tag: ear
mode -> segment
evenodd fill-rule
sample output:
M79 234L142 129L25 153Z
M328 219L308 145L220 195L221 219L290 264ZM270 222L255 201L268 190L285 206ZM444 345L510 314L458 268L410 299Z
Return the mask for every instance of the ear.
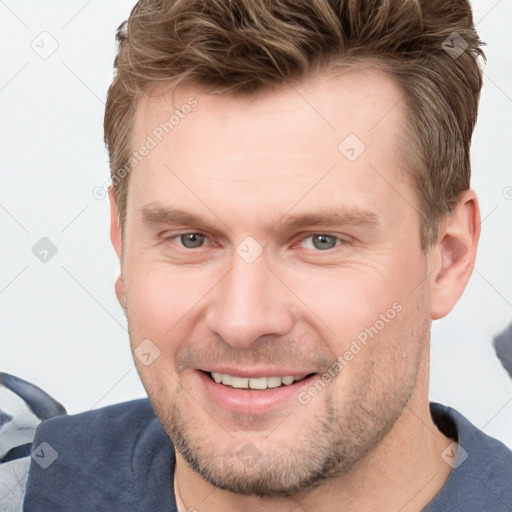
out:
M472 273L475 261L478 242L480 234L480 214L477 197L474 191L470 189L464 193L450 215L447 215L440 229L436 246L431 249L433 258L439 268L432 274L430 283L431 313L432 320L444 317L451 311L460 298Z
M115 251L120 261L121 267L120 275L117 279L115 285L116 296L122 308L126 310L126 292L124 280L122 272L123 249L117 200L113 187L110 187L108 193L109 197L111 218L110 231L110 238Z

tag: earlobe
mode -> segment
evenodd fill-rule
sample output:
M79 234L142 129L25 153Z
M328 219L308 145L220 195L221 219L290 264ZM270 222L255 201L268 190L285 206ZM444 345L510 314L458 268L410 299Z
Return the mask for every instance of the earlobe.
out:
M126 314L126 290L123 275L122 277L122 273L116 280L115 285L115 290L118 301L121 306Z
M440 268L433 273L430 285L431 311L431 318L435 320L446 316L453 308L460 298L471 276L475 261L477 248L480 232L480 215L477 197L473 190L468 190L463 194L449 216L444 221L441 226L436 246L431 249L434 259L440 263Z
M110 235L112 244L117 255L120 260L122 260L122 248L121 233L117 200L113 187L110 187L108 193L110 205L111 222L110 227Z

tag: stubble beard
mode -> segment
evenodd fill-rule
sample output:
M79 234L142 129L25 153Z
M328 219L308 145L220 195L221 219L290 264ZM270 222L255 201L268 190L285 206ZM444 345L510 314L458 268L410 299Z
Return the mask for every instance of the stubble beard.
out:
M302 423L301 433L285 436L289 444L271 442L272 434L267 439L262 435L252 441L245 437L242 442L232 434L223 431L222 435L226 438L223 443L208 437L209 427L188 414L187 405L191 400L184 391L178 392L172 406L163 403L156 396L150 397L153 407L174 444L175 448L193 470L214 487L240 495L264 497L283 497L297 495L318 487L325 481L346 474L374 448L386 436L402 413L414 390L418 364L400 390L384 387L375 372L374 364L370 361L364 372L364 382L358 382L350 400L345 400L341 409L337 407L333 390L325 390L325 407L323 416ZM254 464L246 465L239 455L249 441L258 451ZM218 449L222 444L230 447L225 449ZM284 428L291 422L283 421ZM210 421L207 414L203 421ZM321 400L321 395L314 398Z

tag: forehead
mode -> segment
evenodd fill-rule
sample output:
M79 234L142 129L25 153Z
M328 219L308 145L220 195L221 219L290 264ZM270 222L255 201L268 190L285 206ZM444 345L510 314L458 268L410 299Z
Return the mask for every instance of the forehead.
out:
M144 136L151 133L162 123L171 122L172 137L165 137L168 143L174 141L176 145L180 142L180 134L189 138L192 132L185 132L182 122L188 115L188 104L193 97L197 105L191 109L194 116L194 131L204 140L202 129L209 129L212 121L217 122L217 130L209 134L211 139L223 137L226 129L235 125L246 129L237 135L240 140L247 140L246 133L250 133L253 138L253 150L261 150L257 143L273 135L269 123L277 123L287 129L282 132L283 141L293 143L298 135L315 129L319 131L325 143L331 147L349 129L363 140L371 144L374 137L388 133L390 128L396 133L404 120L403 111L405 104L402 91L392 77L380 70L369 68L340 70L321 73L299 83L283 85L277 88L249 95L213 94L200 93L201 88L185 87L174 89L172 84L161 84L151 88L148 95L141 98L137 106L132 140L136 146ZM309 126L292 124L293 120L310 122ZM266 124L261 131L255 122ZM222 144L217 147L221 152L228 144ZM180 111L184 106L187 111L184 116ZM284 138L289 133L292 137Z
M348 202L355 208L365 208L379 193L382 200L391 199L389 182L397 182L397 186L405 186L401 159L405 117L402 91L385 72L369 69L340 71L336 74L320 75L296 85L289 85L253 96L211 95L192 87L171 91L169 84L156 87L149 96L139 101L132 136L132 147L136 152L150 141L150 148L131 174L127 205L140 210L145 204L187 201L203 211L208 204L226 203L227 213L232 214L258 207L262 214L262 205L268 206L266 213L279 215L296 204L307 207L329 199L334 207L337 202Z

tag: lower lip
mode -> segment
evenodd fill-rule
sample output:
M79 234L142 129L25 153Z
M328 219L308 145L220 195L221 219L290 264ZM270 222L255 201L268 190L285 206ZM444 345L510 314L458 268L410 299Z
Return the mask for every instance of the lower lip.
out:
M208 397L212 401L222 409L232 412L247 415L254 415L266 413L276 409L291 405L293 406L300 405L298 398L299 393L305 388L309 387L316 376L311 374L311 376L287 386L283 385L279 387L262 390L238 389L223 385L217 383L202 371L196 371Z

